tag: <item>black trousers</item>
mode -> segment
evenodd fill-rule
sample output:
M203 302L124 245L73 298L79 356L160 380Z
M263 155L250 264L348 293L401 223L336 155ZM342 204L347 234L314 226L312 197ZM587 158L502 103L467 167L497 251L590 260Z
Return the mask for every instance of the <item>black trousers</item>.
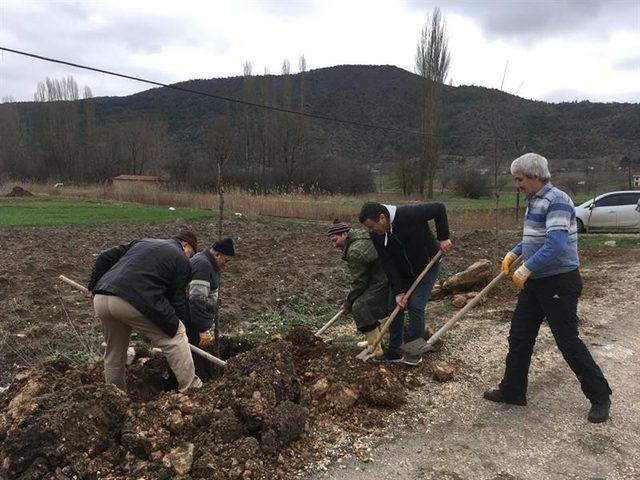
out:
M506 367L504 377L499 388L506 397L525 397L528 384L527 377L534 345L542 321L546 318L559 350L579 381L584 394L592 403L606 400L611 393L608 383L603 374L578 334L577 302L582 290L582 280L578 269L570 272L539 279L530 279L525 283L525 287L520 294L512 319L509 337L509 350L506 360Z

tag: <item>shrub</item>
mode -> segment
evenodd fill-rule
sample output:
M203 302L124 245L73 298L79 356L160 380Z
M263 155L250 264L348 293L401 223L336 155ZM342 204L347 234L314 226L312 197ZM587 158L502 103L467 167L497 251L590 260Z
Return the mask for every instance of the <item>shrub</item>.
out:
M461 170L454 175L455 187L455 191L457 195L467 198L477 199L483 196L487 196L490 192L490 180L488 175L482 175L478 170L468 170Z

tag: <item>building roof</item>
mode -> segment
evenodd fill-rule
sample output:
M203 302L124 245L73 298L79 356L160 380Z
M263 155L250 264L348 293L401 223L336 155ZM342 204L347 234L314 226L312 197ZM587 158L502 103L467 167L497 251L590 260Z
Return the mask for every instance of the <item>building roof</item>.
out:
M114 180L132 181L136 181L157 182L160 178L157 176L143 175L120 175L116 177L114 177Z

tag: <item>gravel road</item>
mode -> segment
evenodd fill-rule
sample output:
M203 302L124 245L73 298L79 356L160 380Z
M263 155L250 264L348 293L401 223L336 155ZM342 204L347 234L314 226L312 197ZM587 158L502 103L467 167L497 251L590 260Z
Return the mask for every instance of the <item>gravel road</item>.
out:
M390 416L386 437L365 439L351 454L335 459L322 470L310 475L311 480L338 479L448 479L463 480L640 479L640 295L640 263L608 261L584 267L585 291L579 305L581 335L608 378L613 390L611 420L595 426L586 420L589 404L581 392L577 381L559 353L547 325L542 326L532 363L527 407L499 405L481 399L482 391L498 384L503 370L508 324L498 313L486 310L475 312L449 334L446 348L438 354L441 359L453 362L459 367L454 380L442 385L429 380L413 393L405 409Z

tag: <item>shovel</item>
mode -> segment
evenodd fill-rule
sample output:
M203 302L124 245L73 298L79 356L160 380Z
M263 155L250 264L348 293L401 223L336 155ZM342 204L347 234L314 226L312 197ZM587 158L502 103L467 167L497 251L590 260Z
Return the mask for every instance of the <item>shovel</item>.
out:
M419 338L403 345L400 349L405 353L411 355L421 355L434 349L433 345L471 309L503 278L508 276L501 272L487 285L483 288L479 294L472 299L436 332L427 341L423 338ZM520 256L511 264L514 266L523 258Z
M212 355L205 351L200 349L192 344L189 344L191 351L208 360L214 364L222 367L226 367L227 362ZM87 288L82 285L63 275L59 275L59 279L64 282L70 285L83 293L88 294L89 292Z
M323 326L314 334L314 336L319 337L330 327L343 315L344 315L345 311L344 309L340 309L337 314L333 317Z
M373 345L370 345L358 354L356 358L365 361L372 357L377 347L380 343L384 335L388 330L391 324L402 310L401 306L396 306L392 313L382 327L378 336ZM438 252L415 280L408 291L405 295L405 299L408 299L429 271L437 262L442 257L442 252L438 250Z

